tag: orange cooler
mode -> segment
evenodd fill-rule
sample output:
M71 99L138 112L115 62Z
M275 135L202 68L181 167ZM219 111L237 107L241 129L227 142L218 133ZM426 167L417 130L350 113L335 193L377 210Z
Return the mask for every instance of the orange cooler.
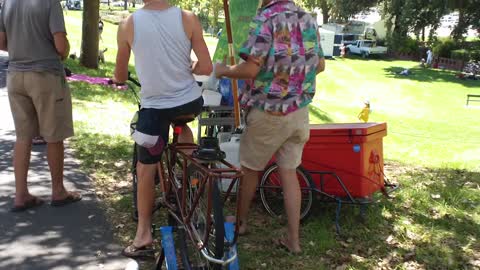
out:
M305 146L302 160L302 164L304 168L310 171L317 171L334 172L341 180L350 194L355 198L368 198L375 192L384 189L383 160L383 138L387 133L387 127L386 123L356 123L352 124L332 124L310 125L310 138ZM340 197L346 197L347 194L334 176L325 174L317 174L313 173L312 178L318 189L328 194Z

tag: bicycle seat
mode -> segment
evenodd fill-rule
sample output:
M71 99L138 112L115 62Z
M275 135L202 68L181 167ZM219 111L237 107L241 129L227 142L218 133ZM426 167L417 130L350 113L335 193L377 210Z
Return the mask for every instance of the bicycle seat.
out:
M226 158L226 156L225 152L221 151L219 146L219 142L217 138L213 137L202 137L200 140L198 149L193 152L192 156L195 158L207 161L218 161L222 160Z
M184 126L188 123L194 121L196 116L193 114L186 114L188 115L183 115L175 117L172 121L172 124L175 126Z

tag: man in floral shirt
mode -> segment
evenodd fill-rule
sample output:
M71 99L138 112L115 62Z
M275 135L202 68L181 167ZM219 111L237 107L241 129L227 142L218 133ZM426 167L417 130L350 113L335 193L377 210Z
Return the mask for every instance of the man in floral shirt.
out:
M217 64L216 69L217 78L223 76L240 79L251 79L246 85L241 98L241 103L248 111L245 130L241 139L240 152L240 160L245 177L241 187L242 197L239 215L240 233L246 233L248 212L258 181L258 175L266 166L274 155L278 165L284 193L285 206L288 219L288 234L286 238L282 238L278 241L293 253L301 252L299 237L301 194L295 169L301 164L303 148L309 137L309 117L308 106L312 101L316 87L316 75L324 70L325 63L319 41L318 26L313 16L299 7L291 0L264 0L263 5L258 14L252 22L250 35L239 55L245 62L235 66L227 66L223 64Z

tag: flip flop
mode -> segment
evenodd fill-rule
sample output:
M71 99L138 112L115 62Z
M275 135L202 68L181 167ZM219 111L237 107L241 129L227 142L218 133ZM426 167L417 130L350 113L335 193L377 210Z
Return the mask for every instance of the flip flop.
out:
M44 204L44 201L38 198L35 197L25 202L24 205L18 206L13 206L10 211L10 212L14 212L16 213L21 212L38 207Z
M82 197L83 196L70 193L66 198L59 200L52 200L51 202L51 206L54 207L60 207L77 202L83 199L82 198Z
M137 247L132 244L124 249L121 254L126 257L134 259L145 258L152 258L155 256L155 252L153 248L150 246Z

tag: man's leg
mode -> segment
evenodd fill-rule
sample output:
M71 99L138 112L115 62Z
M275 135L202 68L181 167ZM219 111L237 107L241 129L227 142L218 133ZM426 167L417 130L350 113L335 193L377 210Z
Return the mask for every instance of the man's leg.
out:
M68 192L64 185L64 179L63 175L64 171L64 144L62 140L61 142L47 143L47 158L51 176L52 180L52 201L57 201L65 199L68 197L78 198L82 197L78 193L74 192Z
M244 234L247 229L248 213L257 188L259 172L242 166L242 172L245 174L240 184L241 185L240 190L241 193L240 196L241 197L239 211L238 215L240 224L239 225L239 233Z
M143 247L152 243L151 225L152 223L152 211L154 203L155 192L155 188L154 179L156 171L156 164L143 164L138 161L137 166L138 181L137 192L138 222L136 235L133 244L136 247Z
M27 179L28 171L30 163L31 151L31 140L17 139L14 148L14 152L13 163L14 169L16 190L14 206L20 206L24 205L27 201L32 199L34 197L28 192Z
M289 247L290 251L296 253L301 252L299 235L300 221L301 197L301 192L299 183L295 169L285 169L279 168L279 172L282 183L282 185L284 196L284 203L287 216L288 220L288 235L285 244Z
M178 141L180 143L194 143L194 139L193 134L189 126L187 125L185 125L182 130L182 132L179 136Z

